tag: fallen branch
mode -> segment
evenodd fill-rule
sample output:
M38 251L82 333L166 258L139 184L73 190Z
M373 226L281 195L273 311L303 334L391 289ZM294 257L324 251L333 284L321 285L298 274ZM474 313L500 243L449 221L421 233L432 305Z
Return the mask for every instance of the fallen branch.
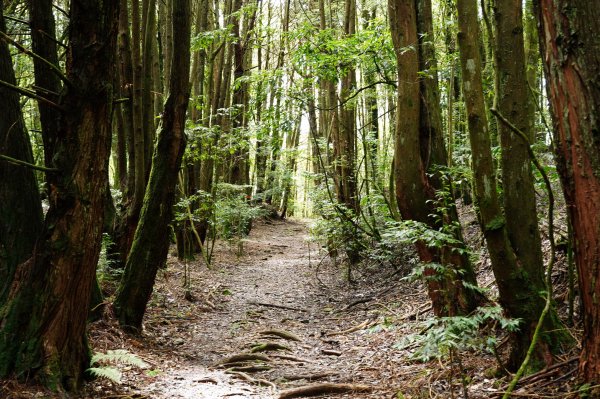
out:
M279 337L283 339L300 342L302 341L299 337L292 333L286 331L274 329L272 330L267 330L259 332L259 334L264 335L269 335Z
M321 352L322 353L326 355L337 356L341 356L342 352L334 350L326 349L322 349Z
M275 304L261 302L251 301L248 304L260 306L277 308L281 309L297 311L302 312L307 312L307 310L288 306Z
M371 387L363 385L326 383L317 384L300 387L282 391L278 398L281 399L285 399L314 396L326 394L341 394L355 392L368 392L373 391Z

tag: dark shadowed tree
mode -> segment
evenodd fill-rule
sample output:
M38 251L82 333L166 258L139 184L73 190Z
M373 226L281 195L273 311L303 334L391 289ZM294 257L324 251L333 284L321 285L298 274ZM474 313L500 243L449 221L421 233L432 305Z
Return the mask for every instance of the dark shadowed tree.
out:
M42 209L36 179L33 170L27 167L9 162L5 159L0 159L0 307L4 302L17 265L29 258L33 250L36 241L42 229ZM0 108L2 112L0 119L0 155L29 163L33 163L32 149L22 116L18 93L8 87L0 86ZM7 42L0 38L0 80L16 87L16 81L12 61ZM3 16L0 19L0 32L5 33L6 29ZM0 13L3 9L3 2L0 0Z
M57 390L75 390L81 386L83 373L88 366L90 353L85 334L89 300L100 249L108 173L111 131L110 119L113 97L111 74L116 45L118 1L73 0L70 6L66 71L67 85L58 105L60 112L52 166L59 171L48 174L48 194L49 208L41 237L31 257L17 268L5 305L0 312L0 376L16 375L21 378L34 379Z

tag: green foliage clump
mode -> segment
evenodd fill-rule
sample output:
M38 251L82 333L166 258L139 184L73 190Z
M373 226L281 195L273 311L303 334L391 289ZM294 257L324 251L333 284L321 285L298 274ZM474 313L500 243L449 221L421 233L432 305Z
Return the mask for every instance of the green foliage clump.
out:
M247 191L252 187L244 185L237 185L225 183L220 183L217 187L217 199L215 203L215 227L220 237L228 240L235 239L241 239L245 237L249 234L252 220L266 215L266 211L260 207L252 204Z
M90 364L91 367L86 370L89 374L95 377L107 379L117 384L121 383L122 374L119 367L128 365L137 367L143 369L148 367L148 364L134 354L122 349L116 350L109 350L105 353L98 352L93 354Z
M434 359L440 359L448 357L459 352L471 351L495 353L497 339L492 329L485 333L483 327L490 324L499 324L503 331L513 332L518 330L519 320L505 318L500 306L480 307L470 316L434 317L423 322L422 332L405 336L394 347L405 350L412 348L411 357L419 361L428 361Z

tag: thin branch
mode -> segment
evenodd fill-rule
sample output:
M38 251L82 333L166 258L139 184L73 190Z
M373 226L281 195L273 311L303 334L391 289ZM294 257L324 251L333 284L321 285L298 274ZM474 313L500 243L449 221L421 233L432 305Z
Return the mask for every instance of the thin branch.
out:
M4 18L10 20L27 25L29 25L29 22L25 20L13 17L6 15L4 15Z
M52 69L57 76L70 87L73 87L72 83L68 79L58 67L46 59L35 53L27 49L19 43L3 32L0 32L0 36L5 40L10 43L18 49L25 54L30 56L42 62Z
M53 168L49 168L32 164L28 162L20 160L4 155L0 154L0 160L3 160L10 163L20 166L26 167L32 169L41 171L46 172L58 172L59 170L60 169Z
M41 96L30 90L25 89L2 80L0 80L0 86L3 86L19 93L27 97L37 100L46 104L54 108L63 112L67 112L64 108L52 101L42 96Z

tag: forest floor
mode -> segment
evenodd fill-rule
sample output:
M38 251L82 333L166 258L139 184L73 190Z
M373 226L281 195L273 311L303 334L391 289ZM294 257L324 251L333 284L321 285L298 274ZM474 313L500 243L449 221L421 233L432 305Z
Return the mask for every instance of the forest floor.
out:
M366 264L353 270L353 283L347 280L347 267L335 263L309 236L307 224L302 221L281 221L263 220L255 222L249 237L242 241L242 247L224 242L217 243L213 267L209 270L202 261L189 262L191 298L184 295L185 265L173 256L169 257L167 269L160 272L145 320L143 335L135 337L121 332L108 308L103 319L92 324L90 332L93 347L98 353L123 348L143 359L149 366L144 369L122 366L123 380L117 385L100 379L87 384L85 398L192 398L196 399L243 398L293 398L292 389L310 386L324 390L323 398L498 398L507 382L492 375L497 366L494 356L486 352L474 351L423 363L410 359L415 345L401 348L397 345L404 336L426 331L424 321L432 316L423 284L409 282L401 278L409 272L410 265L397 269ZM547 398L564 396L572 387L576 362L568 362L524 381L520 396L545 394ZM46 393L29 391L16 396L14 387L9 397L48 397ZM492 279L488 269L480 273L480 284L489 286ZM331 390L353 388L353 392L335 393ZM570 359L572 355L566 355L557 361Z

